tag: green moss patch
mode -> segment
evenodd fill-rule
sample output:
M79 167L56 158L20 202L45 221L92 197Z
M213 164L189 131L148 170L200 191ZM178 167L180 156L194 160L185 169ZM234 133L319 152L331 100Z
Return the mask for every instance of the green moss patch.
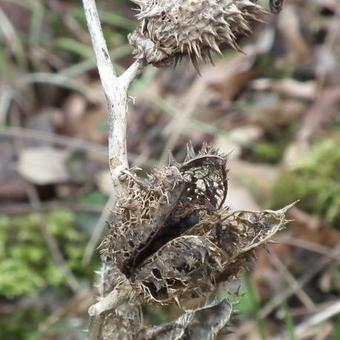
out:
M273 208L277 208L289 202L300 200L298 206L309 213L316 214L323 218L329 223L339 227L340 223L340 139L329 139L315 144L307 155L293 167L289 170L282 173L277 182L273 193L271 205Z

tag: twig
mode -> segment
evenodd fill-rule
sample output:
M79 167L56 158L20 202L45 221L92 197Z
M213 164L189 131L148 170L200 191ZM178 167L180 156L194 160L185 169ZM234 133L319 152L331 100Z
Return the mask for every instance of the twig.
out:
M307 331L316 326L340 313L340 300L338 300L331 305L327 308L315 314L309 318L302 322L297 326L295 327L294 332L295 336L299 339L302 339L303 336ZM273 339L278 340L282 340L287 338L287 334L283 334L278 336L277 336Z
M109 310L110 310L119 306L126 300L126 295L124 290L124 294L122 294L121 290L117 289L111 292L104 298L100 299L98 303L95 304L90 307L88 312L91 317L94 317L102 314Z
M299 337L309 329L329 319L338 314L340 314L340 299L333 304L327 308L312 316L297 326L294 333Z
M101 81L107 101L108 107L109 133L109 164L112 177L114 181L115 188L118 189L119 185L118 177L122 171L128 168L128 163L126 141L126 128L127 100L127 92L130 84L137 75L144 67L144 62L140 61L136 61L121 77L117 77L116 73L113 66L103 34L96 5L95 0L83 0L83 4L86 18L97 62L98 69Z
M108 49L104 38L98 13L96 6L95 0L82 0L87 23L96 57L97 65L102 85L106 98L108 106L109 134L109 164L112 177L116 185L120 183L116 182L121 171L128 168L128 164L126 144L126 129L127 95L126 90L121 85L112 64Z
M331 249L329 247L323 246L317 243L313 242L312 242L298 238L296 238L290 235L283 235L281 236L276 238L277 243L287 244L296 247L300 248L323 255L328 258L332 258L337 261L337 257L336 255L332 255Z
M105 334L102 334L102 330L106 315L110 310L115 309L122 305L128 301L128 297L131 292L131 287L127 279L124 277L118 285L104 297L100 297L98 302L90 307L88 311L90 318L89 335L89 339L97 340L105 338Z
M280 306L282 302L295 293L297 290L305 285L316 275L324 268L328 265L333 261L339 261L340 251L340 247L337 247L329 253L333 256L329 257L323 257L307 272L299 279L297 281L297 285L293 287L289 287L278 294L262 308L259 314L260 318L264 318L270 314L276 307Z
M270 261L275 265L281 274L285 279L287 283L292 287L290 288L296 289L295 295L299 298L299 300L304 304L307 309L311 309L313 310L315 309L315 305L313 301L312 300L298 283L295 278L286 267L275 253L276 252L270 252L272 256L269 256Z
M146 65L144 61L143 60L140 60L136 61L121 75L120 80L122 86L126 88L127 91L129 87L138 74L143 70Z
M108 113L109 133L108 137L109 151L109 166L114 186L113 195L117 196L121 188L119 177L122 172L128 168L127 146L126 141L127 115L128 107L127 103L128 97L127 92L131 83L143 69L145 65L144 61L136 61L130 67L121 77L117 77L115 70L113 66L103 34L95 0L82 0L87 23L96 57L99 74L106 98L108 106ZM102 296L98 303L89 309L89 313L91 317L90 332L90 339L102 339L102 328L105 317L102 315L126 300L126 295L119 290L115 289L109 293L104 290L105 274L105 270L100 285Z

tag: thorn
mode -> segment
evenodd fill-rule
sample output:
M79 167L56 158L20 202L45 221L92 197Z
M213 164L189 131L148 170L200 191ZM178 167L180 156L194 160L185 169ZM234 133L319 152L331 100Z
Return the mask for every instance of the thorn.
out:
M208 58L210 62L214 67L215 65L213 60L212 57L210 50L208 50L207 53Z
M198 59L202 60L201 52L199 47L194 41L192 48L193 46L194 51L196 55L197 58L198 56Z
M215 39L213 39L212 42L212 46L211 46L213 50L217 52L218 54L222 55L222 53Z
M197 60L197 58L193 55L191 55L190 58L191 62L199 76L201 76L200 69L199 71L199 66Z
M187 144L187 154L188 160L193 159L196 155L196 153L195 152L191 141L190 140Z
M169 152L168 160L169 164L169 166L174 166L179 167L180 164L177 162L173 154L171 153L173 152Z
M286 206L279 210L275 211L276 213L280 214L284 214L290 209L297 204L300 200L297 200L292 203Z

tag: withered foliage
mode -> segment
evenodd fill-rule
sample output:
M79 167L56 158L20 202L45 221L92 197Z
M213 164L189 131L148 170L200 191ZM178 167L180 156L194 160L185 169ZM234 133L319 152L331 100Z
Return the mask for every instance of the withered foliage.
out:
M183 163L172 162L169 166L157 168L145 178L138 174L138 170L126 172L123 179L126 189L122 194L113 211L114 219L110 224L109 231L102 244L102 254L108 262L113 263L116 271L110 277L125 277L131 286L131 295L142 302L157 302L165 304L184 299L204 296L215 289L218 284L237 274L246 260L252 256L253 249L267 240L286 224L285 214L286 210L254 212L240 211L232 211L225 206L228 187L226 156L205 145L197 155L189 145L187 157ZM118 283L112 282L112 286Z
M176 319L168 323L146 328L141 326L140 320L135 313L129 313L134 308L130 305L125 305L123 311L117 310L106 315L103 327L103 336L102 340L110 340L114 339L125 340L194 340L210 340L215 339L217 335L228 332L227 325L231 317L233 306L226 299L212 298L206 301L203 306L193 310L188 310Z
M264 9L253 0L135 0L131 0L139 6L140 10L137 17L141 22L135 31L129 35L129 42L135 49L136 58L143 59L156 66L169 66L187 54L195 66L201 60L211 60L211 51L220 53L220 49L226 46L239 50L236 37L251 33L250 23L256 21L263 21L265 14ZM273 5L273 9L278 7Z
M177 319L169 323L151 328L142 330L138 334L138 339L142 340L166 340L170 339L175 340L187 339L194 340L208 340L215 339L217 335L219 335L221 331L224 331L226 325L230 319L232 312L232 305L225 300L220 301L217 299L212 299L212 301L207 300L203 307L198 308L195 310L189 310Z

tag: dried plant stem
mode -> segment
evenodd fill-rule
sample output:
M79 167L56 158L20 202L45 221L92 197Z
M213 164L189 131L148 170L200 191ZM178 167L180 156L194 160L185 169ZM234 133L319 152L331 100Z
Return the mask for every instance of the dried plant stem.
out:
M337 300L329 306L327 308L323 308L320 312L316 313L307 319L303 321L295 327L294 332L295 336L300 339L307 338L307 335L310 330L315 327L335 316L340 314L340 300ZM285 333L277 336L272 340L280 340L287 339L287 334Z
M128 108L127 102L128 100L128 89L131 83L143 69L145 65L143 60L135 61L119 78L117 75L113 66L103 34L95 0L83 0L83 5L96 59L101 82L106 97L108 108L108 114L109 132L108 136L109 152L109 165L114 187L114 195L118 195L121 188L119 178L122 171L128 169L128 162L126 140L127 114ZM104 290L105 271L99 285L102 296L97 304L91 307L89 311L92 318L90 328L90 339L101 339L102 327L104 319L103 314L107 311L122 303L125 297L116 291L109 293Z
M140 60L133 63L131 66L122 76L118 77L113 66L105 40L103 34L95 0L83 0L83 4L87 22L97 62L98 69L101 81L107 101L108 107L109 135L109 164L111 173L116 190L119 186L119 182L118 178L120 173L124 170L128 168L128 163L126 143L126 117L128 108L127 103L128 96L127 93L130 83L134 80L138 73L142 71L144 67L144 62Z
M295 295L296 293L296 295L304 306L309 310L314 310L316 307L313 301L309 296L304 290L302 287L300 287L295 278L290 272L286 266L282 262L275 252L270 252L271 256L270 255L269 260L273 263L289 285L294 288L295 286L297 289Z
M297 285L291 286L281 292L277 295L264 306L259 313L260 317L264 318L267 316L276 308L286 299L292 295L299 289L301 288L312 279L324 268L334 261L338 262L340 254L340 247L336 247L330 251L328 255L323 257L316 263L315 263L313 267L296 281Z
M179 56L188 55L196 67L198 60L208 58L210 50L219 52L219 45L226 43L237 50L236 33L251 31L248 22L255 20L259 21L264 13L261 7L254 2L246 0L221 1L213 0L203 2L196 8L197 2L188 1L182 2L186 9L181 19L184 26L178 25L171 26L171 21L163 19L163 9L153 1L147 2L132 0L142 7L139 17L143 21L138 29L130 35L130 41L140 53L135 55L137 59L120 77L115 72L103 34L95 0L82 0L95 54L100 77L108 105L109 143L109 166L114 186L113 196L119 199L113 210L115 218L109 227L109 232L102 242L102 265L99 300L89 309L90 319L89 338L94 340L105 339L132 339L152 337L157 332L166 332L166 339L181 339L189 335L190 339L213 339L228 322L232 309L227 301L214 301L191 312L187 312L174 322L171 331L167 332L168 328L143 329L137 305L143 302L179 303L179 298L198 297L215 289L217 283L228 278L240 269L256 247L265 242L286 224L285 213L291 206L275 211L252 212L238 211L231 213L223 208L228 188L226 157L205 144L197 155L189 145L186 160L181 164L176 162L160 170L155 169L148 179L139 178L129 167L128 162L126 141L128 89L132 82L148 62L157 66L170 65ZM191 25L189 45L187 47L187 28L193 16L204 13L207 5L220 8L211 26L198 33L195 25ZM173 4L163 0L161 3L170 14ZM164 50L158 48L165 42L167 47L170 38L172 48ZM186 45L177 46L183 40ZM177 34L185 31L184 37ZM205 32L206 40L200 37ZM175 23L179 17L175 12ZM145 40L144 33L150 36Z

